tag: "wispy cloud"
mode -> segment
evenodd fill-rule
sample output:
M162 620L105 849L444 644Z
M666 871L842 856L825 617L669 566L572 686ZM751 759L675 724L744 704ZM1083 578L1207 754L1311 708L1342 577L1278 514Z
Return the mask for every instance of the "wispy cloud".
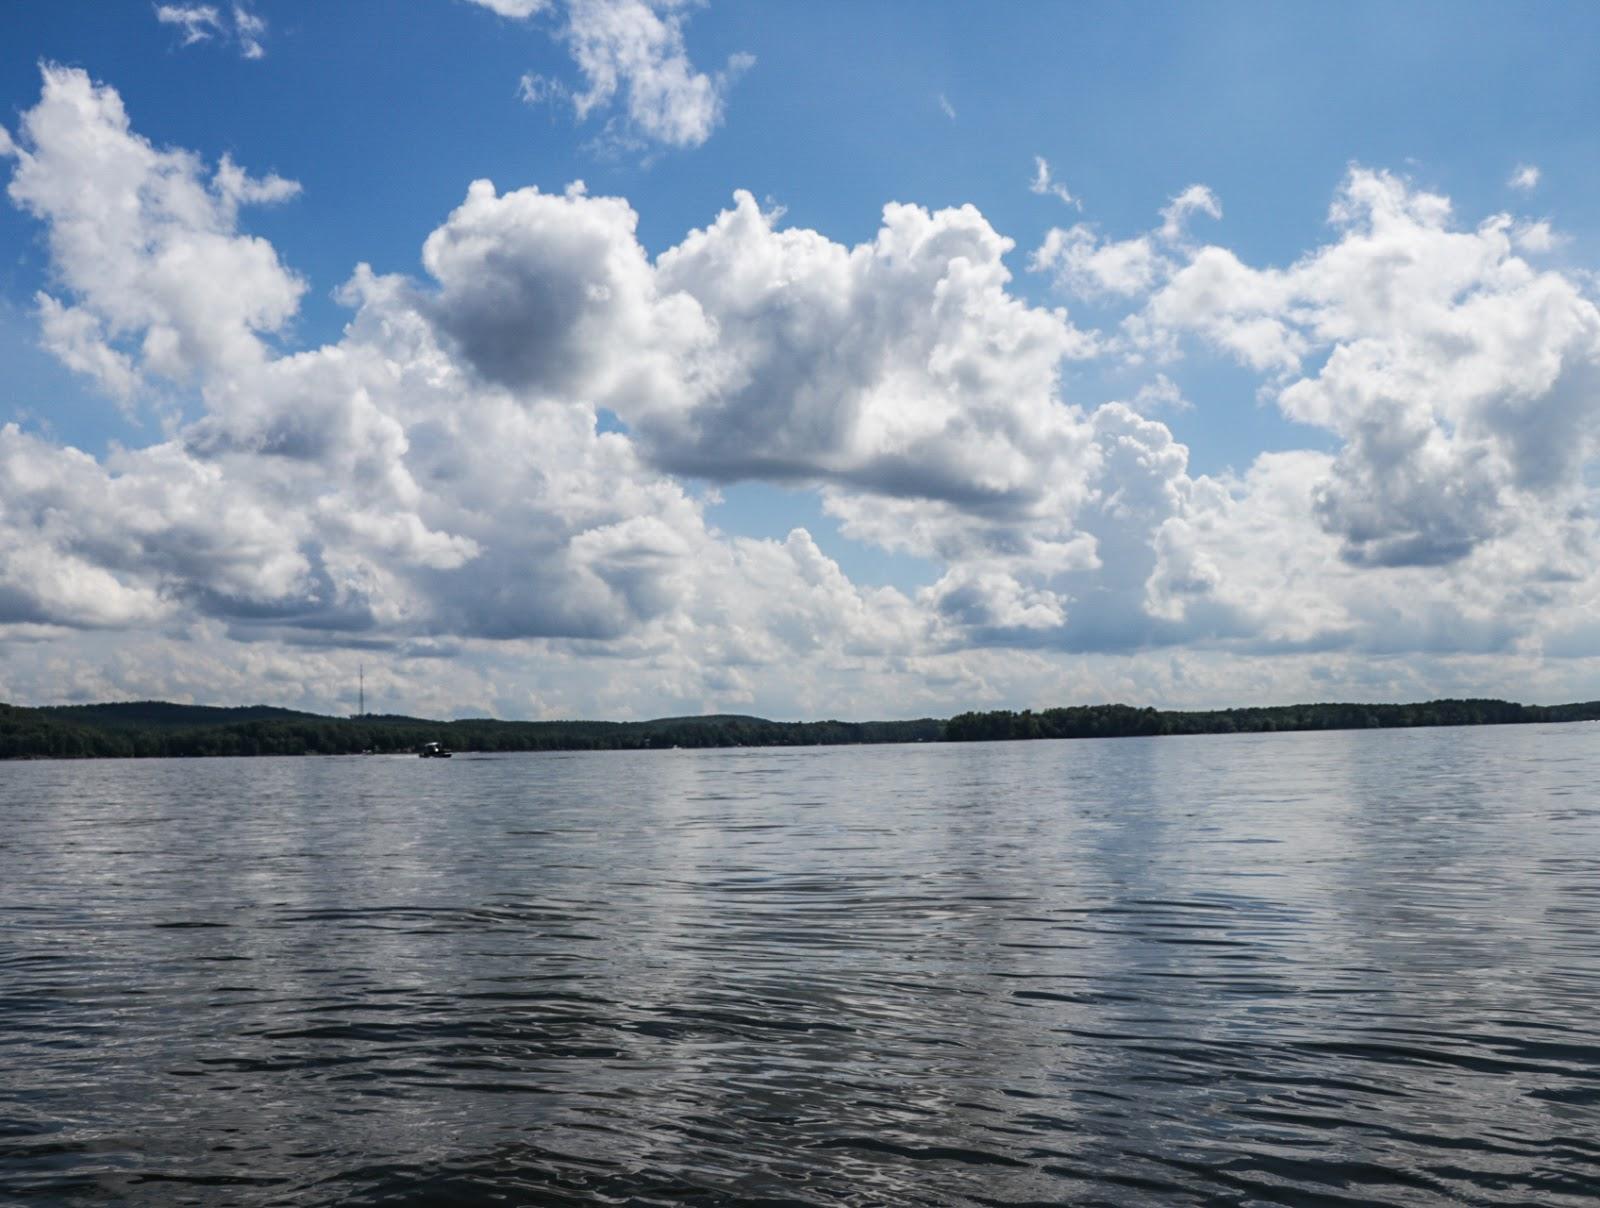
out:
M1517 165L1507 183L1511 188L1525 192L1530 192L1536 188L1540 182L1541 172L1537 166L1527 164Z
M159 23L178 26L182 34L182 45L189 46L223 33L224 29L218 10L212 5L177 5L163 4L156 7L156 16Z
M953 121L956 120L957 114L956 110L945 94L941 92L938 96L938 103L941 110L946 117Z
M249 12L242 5L235 5L233 9L234 31L242 56L248 59L258 59L264 57L265 52L262 41L267 29L267 25L264 19Z
M547 9L551 0L473 0L478 4L506 18L524 20Z
M517 90L517 97L526 104L537 105L552 101L565 100L570 94L570 90L558 80L532 72L525 72L520 78Z
M1188 216L1195 213L1202 213L1213 219L1221 219L1222 213L1220 201L1210 189L1200 183L1189 186L1174 198L1161 212L1163 222L1160 232L1162 238L1171 244L1183 241Z
M1065 185L1053 179L1047 160L1043 156L1035 155L1036 172L1029 186L1031 192L1038 195L1048 195L1056 197L1064 203L1082 209L1081 202L1071 194Z
M255 60L265 57L264 39L267 29L266 21L240 4L234 4L226 15L214 5L158 4L154 11L159 23L176 27L181 35L180 45L186 47L214 39L222 43L233 42L243 58Z
M1193 405L1183 394L1181 388L1163 373L1157 373L1154 379L1140 388L1133 400L1133 409L1143 414L1163 409L1174 412L1192 411Z

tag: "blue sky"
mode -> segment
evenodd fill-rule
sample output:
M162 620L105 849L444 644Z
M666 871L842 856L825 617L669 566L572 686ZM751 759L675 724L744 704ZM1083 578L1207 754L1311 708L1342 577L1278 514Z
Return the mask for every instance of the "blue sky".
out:
M1119 698L1162 704L1481 692L1525 697L1599 694L1589 567L1596 172L1592 5L675 4L657 0L442 0L428 4L99 4L59 0L0 8L0 84L10 204L0 207L0 424L15 423L0 513L0 698L32 700L151 695L340 708L352 652L393 652L375 676L399 708L557 715L722 709L863 716ZM223 157L253 181L295 182L225 197ZM208 510L228 517L206 541L191 526ZM361 264L383 288L345 289ZM198 190L163 201L153 180Z

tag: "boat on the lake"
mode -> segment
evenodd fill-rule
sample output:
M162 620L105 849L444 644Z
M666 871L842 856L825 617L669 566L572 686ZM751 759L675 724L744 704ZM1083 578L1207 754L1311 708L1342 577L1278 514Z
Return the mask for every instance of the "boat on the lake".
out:
M450 758L453 753L450 749L437 742L429 742L422 745L418 751L418 755L423 758Z

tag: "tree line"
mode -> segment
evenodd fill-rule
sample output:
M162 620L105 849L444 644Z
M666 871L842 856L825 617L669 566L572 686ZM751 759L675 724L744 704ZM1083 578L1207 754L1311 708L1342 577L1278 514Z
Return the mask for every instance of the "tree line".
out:
M459 751L491 752L827 745L937 741L943 724L937 719L862 723L833 721L786 723L752 717L725 715L660 719L643 722L556 721L530 722L471 719L443 721L384 715L337 718L271 708L219 709L151 702L125 704L30 708L0 705L0 758L63 758L379 754L408 753L431 741Z
M0 704L0 758L71 758L405 753L431 741L468 752L609 750L1051 739L1498 724L1600 720L1600 702L1537 707L1487 698L1392 705L1329 703L1203 711L1167 711L1116 704L1016 711L966 712L950 718L881 722L781 722L735 715L670 718L642 722L453 720L443 721L385 715L338 718L263 706L230 709L148 702L28 708Z
M1116 704L1015 712L1010 711L966 712L951 718L943 725L944 741L965 741L1243 733L1562 722L1600 719L1600 702L1547 706L1524 705L1495 699L1444 699L1410 704L1325 703L1203 711L1167 711Z

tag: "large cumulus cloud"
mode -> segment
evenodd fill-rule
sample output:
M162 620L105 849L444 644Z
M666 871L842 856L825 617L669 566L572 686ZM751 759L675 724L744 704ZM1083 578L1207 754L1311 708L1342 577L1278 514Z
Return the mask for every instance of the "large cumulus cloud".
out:
M235 229L240 205L287 200L299 186L274 175L254 180L225 157L212 174L188 151L159 149L133 131L117 92L93 84L84 72L46 65L41 100L21 119L20 140L8 140L15 163L7 195L45 223L54 273L75 304L42 292L38 298L46 344L73 368L92 373L115 394L129 396L147 373L180 379L261 359L260 335L280 330L297 309L305 283L282 265L270 244Z
M626 435L598 432L592 399L617 394L637 372L617 350L637 347L648 358L653 325L673 309L648 297L652 270L631 242L632 210L617 200L518 194L504 202L483 184L423 247L432 286L358 269L340 295L356 311L342 341L296 353L280 354L262 338L288 320L302 286L265 243L236 229L239 203L290 192L224 163L213 173L193 154L159 149L132 131L116 94L77 71L51 67L14 144L13 196L44 222L67 301L44 315L70 314L141 389L148 378L179 377L199 391L205 413L158 443L99 460L7 427L0 438L0 525L6 535L0 625L96 626L174 623L193 616L215 617L234 637L300 641L538 640L615 641L652 631L690 630L736 587L737 562L704 523L701 503L643 459ZM780 560L795 581L773 590L803 597L804 567ZM93 373L97 366L65 350L67 363ZM113 216L91 231L99 209Z
M1600 654L1587 611L1600 596L1594 565L1593 417L1600 322L1579 280L1530 261L1555 235L1502 216L1465 227L1444 200L1382 173L1353 171L1335 199L1330 240L1287 267L1257 267L1193 233L1223 210L1203 186L1181 191L1150 231L1118 242L1087 223L1048 236L1030 263L1066 293L1123 314L1117 327L1087 332L1062 308L1027 301L1010 273L1015 246L974 209L887 204L875 235L852 247L784 221L742 191L703 227L652 256L626 199L476 182L422 244L419 275L379 275L360 265L338 292L352 314L341 338L316 348L283 348L306 283L241 222L252 204L294 202L293 183L155 144L134 131L116 93L75 70L46 67L40 101L0 143L12 166L9 197L42 223L54 272L38 310L43 342L137 415L175 388L193 393L199 412L143 447L90 456L14 426L0 428L0 643L10 644L1 690L36 698L52 676L90 693L134 682L186 692L224 661L293 692L331 692L342 651L387 647L438 666L433 679L394 670L395 691L505 712L629 712L639 699L800 712L913 712L966 703L1048 703L1078 692L1190 701L1230 684L1242 697L1337 681L1391 694L1470 681L1469 661ZM1184 349L1197 340L1239 359L1289 418L1332 434L1333 449L1264 453L1237 473L1197 475L1169 426L1140 412L1140 398L1177 395ZM804 528L773 541L724 536L707 516L715 486L747 479L814 490L845 537L929 563L920 589L853 583ZM1068 395L1066 371L1096 361L1144 365L1146 389L1128 401ZM94 675L63 672L61 650L95 652ZM145 635L136 652L107 645L127 632ZM1372 660L1413 660L1377 679Z
M1269 391L1287 417L1336 433L1343 447L1316 489L1314 508L1323 528L1341 538L1341 556L1354 563L1378 566L1445 564L1465 558L1483 543L1510 533L1522 514L1570 502L1595 451L1595 420L1600 408L1600 311L1574 280L1550 269L1542 271L1518 254L1518 226L1501 214L1466 230L1454 221L1448 199L1412 188L1391 173L1353 169L1329 213L1337 239L1285 269L1252 269L1223 247L1201 248L1150 297L1146 319L1156 331L1193 332L1270 376Z

